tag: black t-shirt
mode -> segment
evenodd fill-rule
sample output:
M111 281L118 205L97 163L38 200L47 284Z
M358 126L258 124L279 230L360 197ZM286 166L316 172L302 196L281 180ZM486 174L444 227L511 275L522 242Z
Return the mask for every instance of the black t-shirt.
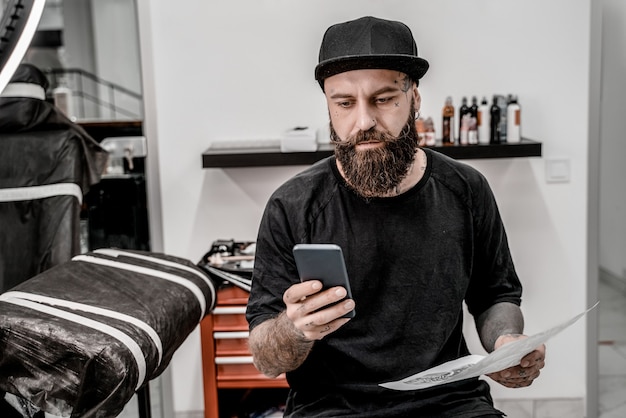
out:
M292 252L296 243L335 243L343 249L357 315L339 330L316 342L309 356L299 368L286 374L291 390L286 416L394 416L476 416L493 411L487 384L476 379L419 391L394 391L380 387L380 383L400 379L469 353L462 334L463 304L465 300L470 313L477 316L495 303L504 302L520 303L521 288L509 250L505 231L495 200L486 180L477 170L426 148L428 162L426 172L418 184L399 196L365 200L351 191L338 171L333 157L320 161L289 180L274 192L268 203L259 228L252 287L246 315L251 329L285 309L282 299L284 291L299 280Z

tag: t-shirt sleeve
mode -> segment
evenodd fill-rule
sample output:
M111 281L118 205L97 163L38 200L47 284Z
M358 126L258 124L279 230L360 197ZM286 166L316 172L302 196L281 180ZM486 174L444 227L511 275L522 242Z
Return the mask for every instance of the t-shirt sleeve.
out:
M466 302L470 313L476 317L496 303L508 302L520 305L521 301L522 286L516 272L511 254L504 225L502 221L494 195L486 179L481 174L477 173L477 179L472 188L472 197L471 201L473 217L474 239L474 256L472 274L469 287L466 296Z
M266 207L259 227L256 245L255 261L252 279L252 287L247 307L246 316L251 330L261 323L276 316L286 308L283 302L283 293L293 284L299 282L297 271L292 253L292 248L295 243L295 239L290 227L289 215L290 211L279 198L272 196Z

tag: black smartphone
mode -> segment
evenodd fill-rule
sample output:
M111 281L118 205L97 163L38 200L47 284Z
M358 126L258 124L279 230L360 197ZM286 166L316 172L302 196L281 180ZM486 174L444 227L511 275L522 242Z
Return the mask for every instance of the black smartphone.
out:
M335 244L298 244L293 247L293 252L296 264L301 281L312 280L314 279L322 281L324 289L336 286L341 286L345 288L347 292L347 298L352 299L352 295L346 267L341 247ZM343 316L350 318L355 317L355 311L353 310Z

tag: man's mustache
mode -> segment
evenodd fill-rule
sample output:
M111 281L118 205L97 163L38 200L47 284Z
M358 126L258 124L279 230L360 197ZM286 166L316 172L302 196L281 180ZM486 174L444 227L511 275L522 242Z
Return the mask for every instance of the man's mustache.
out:
M395 141L397 138L387 133L379 131L373 129L366 131L360 131L356 134L347 138L345 141L341 141L337 136L332 138L335 143L340 146L346 147L350 146L352 147L357 145L361 143L370 142L384 142L386 143Z

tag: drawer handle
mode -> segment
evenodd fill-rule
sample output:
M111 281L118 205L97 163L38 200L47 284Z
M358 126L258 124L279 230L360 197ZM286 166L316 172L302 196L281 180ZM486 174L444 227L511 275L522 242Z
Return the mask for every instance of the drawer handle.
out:
M225 314L244 314L246 313L246 309L245 305L240 307L217 307L213 310L213 314L218 314L216 315Z
M252 364L253 362L253 357L251 356L234 356L230 357L216 357L215 359L215 363L224 365L231 364Z
M245 331L240 331L242 332L214 332L214 335L213 333L215 339L241 339L248 338L249 336L249 332Z

